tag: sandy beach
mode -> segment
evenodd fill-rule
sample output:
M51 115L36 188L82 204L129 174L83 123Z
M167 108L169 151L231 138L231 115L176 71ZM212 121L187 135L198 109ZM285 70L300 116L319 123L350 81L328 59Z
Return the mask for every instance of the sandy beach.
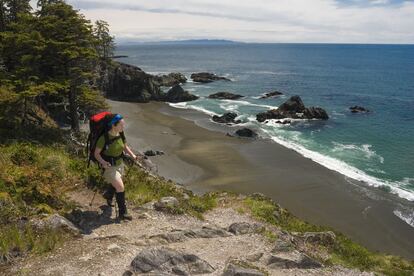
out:
M374 188L368 187L362 183L349 179L314 162L289 149L270 141L242 139L226 136L230 128L211 123L207 115L195 111L175 109L164 103L156 103L142 104L108 101L114 112L122 113L126 118L127 125L126 132L129 144L137 151L143 151L151 149L165 151L164 155L150 158L158 166L158 174L168 179L173 180L198 193L217 190L225 190L248 194L258 192L265 194L300 218L315 224L330 226L342 232L372 250L399 255L414 260L414 229L392 213L399 208L414 207L414 203Z

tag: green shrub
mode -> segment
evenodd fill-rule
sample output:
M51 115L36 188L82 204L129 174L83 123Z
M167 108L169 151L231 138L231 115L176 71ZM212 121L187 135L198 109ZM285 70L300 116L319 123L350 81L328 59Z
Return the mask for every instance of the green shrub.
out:
M33 148L28 145L21 145L20 147L16 147L10 158L13 163L20 166L23 165L28 165L33 164L38 161L39 157L39 155Z
M46 155L41 162L40 166L42 169L50 171L55 176L61 179L66 177L66 174L67 166L65 162L65 158L61 155Z
M67 234L59 230L48 229L38 230L34 229L32 225L28 224L20 228L13 224L5 225L0 226L0 263L7 263L11 261L16 257L22 256L31 252L39 254L51 251L63 242L67 238Z
M0 192L0 224L6 224L13 220L19 213L18 209L11 198L9 194L5 192Z

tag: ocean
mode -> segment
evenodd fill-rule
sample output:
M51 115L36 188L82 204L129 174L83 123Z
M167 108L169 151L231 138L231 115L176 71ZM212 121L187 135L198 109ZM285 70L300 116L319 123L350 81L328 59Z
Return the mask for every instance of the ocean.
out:
M201 97L199 100L171 105L177 108L194 109L212 115L231 111L237 113L244 126L257 130L262 137L269 138L278 143L290 148L330 169L337 171L348 177L365 182L368 185L378 187L414 202L414 45L286 44L252 44L234 43L214 45L207 44L189 44L119 45L116 50L116 55L128 55L118 61L135 65L152 74L183 73L190 80L182 87L190 92ZM290 125L283 125L272 122L265 124L256 121L256 114L276 107L294 95L299 95L306 106L318 106L324 108L331 118L326 121L295 121ZM197 72L210 72L229 78L232 82L220 81L204 84L191 82L190 75ZM223 91L244 95L242 99L233 101L208 99L207 95ZM372 112L365 114L352 114L348 108L356 105L363 106ZM280 90L284 95L274 98L260 99L261 94Z

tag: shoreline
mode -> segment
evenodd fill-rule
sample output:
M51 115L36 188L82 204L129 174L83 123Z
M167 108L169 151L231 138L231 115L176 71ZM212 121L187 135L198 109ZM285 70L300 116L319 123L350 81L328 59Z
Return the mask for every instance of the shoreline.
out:
M330 226L342 232L371 250L399 255L414 260L414 229L393 213L396 209L407 206L414 209L414 203L404 200L393 195L346 178L342 175L326 168L292 150L270 141L262 140L253 141L226 136L223 132L227 127L218 125L213 130L208 123L208 116L196 111L176 109L164 103L155 103L143 104L108 101L114 111L124 114L127 119L127 138L132 147L141 151L151 149L165 151L165 155L150 158L158 167L160 175L177 182L194 191L200 193L209 191L224 190L247 194L260 192L268 196L300 218L315 224Z

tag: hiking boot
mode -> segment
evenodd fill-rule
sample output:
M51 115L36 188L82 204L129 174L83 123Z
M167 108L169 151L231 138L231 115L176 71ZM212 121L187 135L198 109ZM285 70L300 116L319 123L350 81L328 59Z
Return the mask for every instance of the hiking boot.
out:
M128 214L125 202L125 192L117 192L116 195L116 200L118 205L119 213L119 219L122 220L132 220L132 216Z
M102 195L105 200L106 198L107 205L111 207L115 206L112 204L113 198L114 195L116 190L115 189L112 185L110 186L109 186L107 190L102 194L104 195Z
M121 215L120 213L119 218L121 220L125 220L132 221L132 219L133 219L131 215L126 213L127 214L123 214Z

